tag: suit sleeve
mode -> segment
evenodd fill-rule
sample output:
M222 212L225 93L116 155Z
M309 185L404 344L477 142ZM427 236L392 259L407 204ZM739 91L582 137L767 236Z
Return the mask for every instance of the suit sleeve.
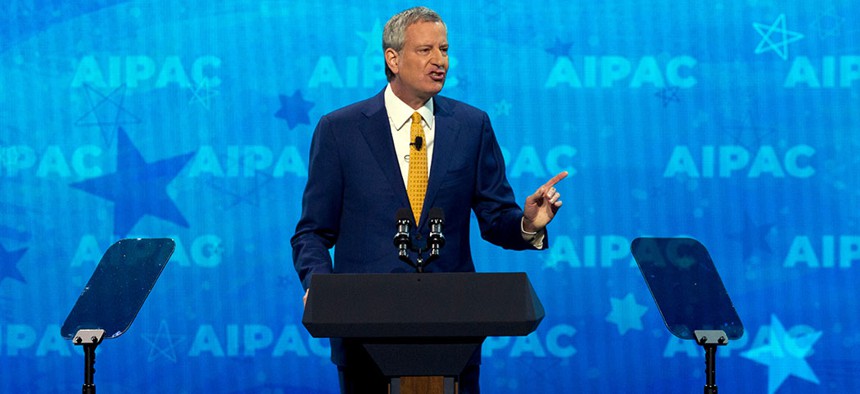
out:
M337 142L328 117L323 117L318 124L312 139L309 160L308 181L302 199L302 213L291 241L293 251L292 255L295 268L304 288L308 289L312 273L332 273L332 260L329 251L334 245L339 235L343 190L343 173L337 149Z
M513 191L506 177L504 159L487 115L483 113L481 124L481 140L477 161L477 170L475 190L473 197L472 206L477 218L482 238L494 244L507 249L523 250L536 248L523 239L521 225L523 214L521 207L516 203Z

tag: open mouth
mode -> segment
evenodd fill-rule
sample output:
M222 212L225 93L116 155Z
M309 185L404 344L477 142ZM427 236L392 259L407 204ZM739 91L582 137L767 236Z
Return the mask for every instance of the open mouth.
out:
M446 73L443 71L434 71L436 72L431 72L429 75L431 79L435 81L440 82L444 81Z

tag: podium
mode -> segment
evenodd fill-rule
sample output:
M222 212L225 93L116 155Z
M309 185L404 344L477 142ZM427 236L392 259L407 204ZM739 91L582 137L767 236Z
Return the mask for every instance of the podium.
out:
M390 394L456 393L456 379L487 336L525 336L534 331L546 314L525 273L400 273L396 274L316 274L311 279L310 290L302 322L313 337L346 338L360 342L385 376L390 379Z

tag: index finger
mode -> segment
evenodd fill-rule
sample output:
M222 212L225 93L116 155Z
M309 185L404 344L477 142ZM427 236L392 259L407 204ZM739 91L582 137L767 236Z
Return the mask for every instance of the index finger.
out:
M554 185L562 180L568 176L568 171L563 171L556 175L546 183L543 186L547 188L553 187Z

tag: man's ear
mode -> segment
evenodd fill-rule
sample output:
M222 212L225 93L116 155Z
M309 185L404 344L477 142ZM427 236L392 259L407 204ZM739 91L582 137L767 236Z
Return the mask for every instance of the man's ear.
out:
M399 56L397 52L392 48L387 48L384 53L385 57L385 61L389 69L395 74L399 74L399 69L398 65L399 61Z

